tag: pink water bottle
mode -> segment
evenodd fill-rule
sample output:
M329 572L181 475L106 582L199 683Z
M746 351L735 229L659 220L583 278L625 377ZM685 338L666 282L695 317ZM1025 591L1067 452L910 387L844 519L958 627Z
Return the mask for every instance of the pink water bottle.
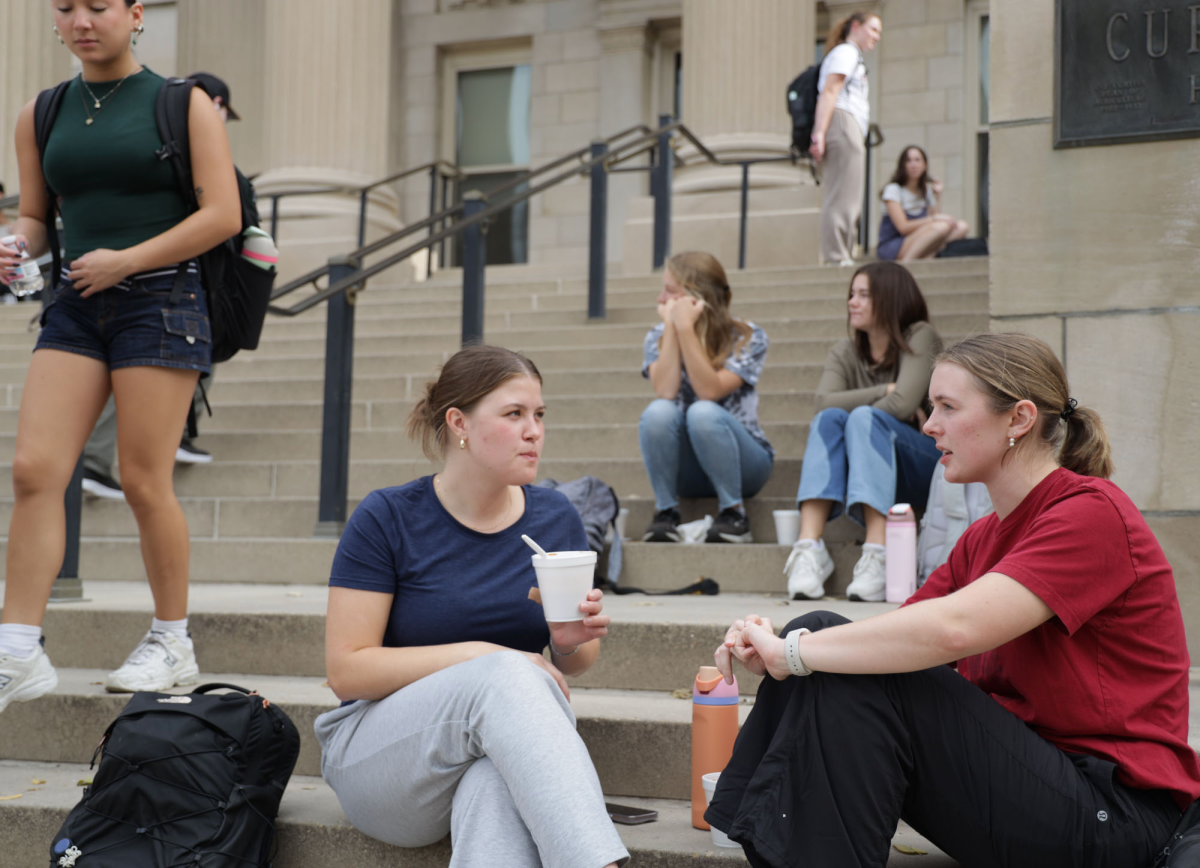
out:
M886 601L890 603L902 603L916 591L916 543L917 529L914 511L909 504L896 504L890 508L886 517Z

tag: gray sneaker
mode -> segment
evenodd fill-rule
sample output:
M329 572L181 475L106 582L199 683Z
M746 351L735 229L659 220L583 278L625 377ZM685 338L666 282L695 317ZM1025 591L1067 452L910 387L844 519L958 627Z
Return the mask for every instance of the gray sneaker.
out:
M790 599L821 599L824 595L824 583L834 571L834 564L826 546L816 549L814 540L799 540L794 544L784 568L784 573L787 577L788 594Z
M57 674L44 650L40 642L30 657L19 657L12 655L0 655L0 713L11 703L33 700L54 690L58 683Z

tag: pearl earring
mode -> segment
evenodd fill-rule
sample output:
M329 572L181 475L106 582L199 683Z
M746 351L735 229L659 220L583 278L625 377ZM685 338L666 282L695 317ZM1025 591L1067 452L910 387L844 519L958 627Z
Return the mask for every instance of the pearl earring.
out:
M1016 442L1015 438L1011 437L1010 436L1008 444L1009 448L1011 448L1015 446Z
M65 41L62 37L56 25L52 27L52 29L58 39L59 43L65 45Z
M465 449L466 447L466 442L465 438L460 438L459 444L459 448L461 449Z

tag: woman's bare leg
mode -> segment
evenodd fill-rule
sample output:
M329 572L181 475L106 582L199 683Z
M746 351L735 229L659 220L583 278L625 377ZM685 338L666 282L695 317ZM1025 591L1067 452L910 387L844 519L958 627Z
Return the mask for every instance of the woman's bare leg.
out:
M910 261L929 257L936 253L946 242L953 225L946 221L935 221L920 227L906 237L895 260L899 262Z
M886 538L886 516L868 505L862 504L866 533L865 543L885 546Z
M801 502L800 507L800 528L799 539L820 540L832 509L833 501L825 499L811 499Z
M190 546L186 519L174 493L173 478L175 454L198 377L198 372L151 366L121 368L112 373L112 386L117 409L118 429L118 450L122 487L139 526L142 555L155 603L155 616L164 621L184 619L187 615Z
M62 565L66 536L64 496L78 459L109 395L109 370L104 362L79 354L52 349L39 349L33 353L22 395L12 473L13 479L14 507L8 534L3 622L37 626L42 623L52 586Z

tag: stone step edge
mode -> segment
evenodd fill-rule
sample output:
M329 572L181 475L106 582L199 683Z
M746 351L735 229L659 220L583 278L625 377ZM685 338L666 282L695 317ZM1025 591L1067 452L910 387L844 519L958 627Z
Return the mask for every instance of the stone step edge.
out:
M422 849L404 850L377 841L356 830L346 818L329 786L320 777L292 776L282 800L278 821L279 851L274 864L294 868L394 868L410 861L423 866L448 862L449 846L446 840ZM84 764L0 761L0 796L20 792L23 798L0 803L0 853L36 860L11 865L42 864L56 830L82 795L78 782L95 774ZM714 847L709 833L691 828L689 801L614 796L605 800L659 811L658 820L644 825L615 827L632 856L630 865L649 864L670 868L702 868L706 866L745 866L745 859L740 850ZM903 822L892 842L926 851L935 857L902 856L893 848L889 868L919 864L925 868L948 868L954 864ZM6 866L5 857L0 854L0 866ZM34 780L46 781L40 785L31 785Z

